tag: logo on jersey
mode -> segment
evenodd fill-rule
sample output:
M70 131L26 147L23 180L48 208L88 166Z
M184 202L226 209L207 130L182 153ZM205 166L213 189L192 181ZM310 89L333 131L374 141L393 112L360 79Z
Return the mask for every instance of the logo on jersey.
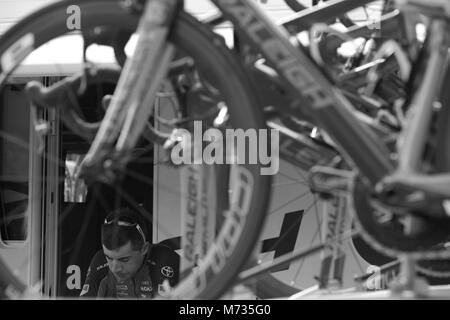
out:
M172 267L168 266L165 266L161 268L161 272L165 277L172 278L174 275L174 271Z
M106 263L104 264L99 266L95 269L98 271L108 266L108 263Z
M143 292L150 292L154 289L150 286L148 286L142 285L141 287L140 285L140 290Z
M128 290L128 286L125 284L117 284L116 287L117 290Z

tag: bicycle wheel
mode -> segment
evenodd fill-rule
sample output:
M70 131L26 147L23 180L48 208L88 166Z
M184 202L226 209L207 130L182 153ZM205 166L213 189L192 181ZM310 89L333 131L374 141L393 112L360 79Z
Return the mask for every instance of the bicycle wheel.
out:
M308 176L308 171L286 161L281 161L279 173L274 177L272 187L271 204L268 210L264 229L259 241L259 254L254 261L250 260L245 269L256 267L272 265L274 261L287 258L301 251L306 251L326 243L325 237L324 221L326 214L335 215L335 209L346 201L338 197L330 203L311 191ZM281 298L286 298L304 289L310 288L319 283L322 253L316 250L312 253L306 254L290 262L247 280L243 284L253 292L255 296L262 299ZM351 217L347 217L347 229L343 235L341 248L345 257L345 265L342 277L342 285L344 289L354 285L353 278L357 274L361 275L366 273L367 268L371 265L364 254L360 254L353 241L360 240L358 236L350 231L350 223ZM228 174L225 167L221 173L225 178ZM226 188L226 181L219 188ZM227 180L218 178L219 182Z
M163 232L156 221L152 221L152 204L149 195L155 187L164 191L167 199L173 199L171 209L179 210L184 205L192 205L190 195L182 192L188 182L188 190L198 187L204 198L210 195L208 206L212 215L219 217L220 224L215 237L208 248L181 282L167 297L174 298L194 298L213 299L221 296L253 251L263 223L263 217L269 197L270 176L261 174L259 164L236 164L232 178L234 199L230 206L224 208L218 205L221 195L216 193L214 173L215 165L189 165L198 176L209 177L192 185L192 180L178 182L169 178L159 179L156 186L152 177L153 167L169 167L168 171L187 170L184 166L179 167L164 163L153 153L154 143L142 137L128 165L118 181L111 185L96 182L86 188L88 193L81 222L73 223L74 216L80 213L76 203L65 202L62 190L54 225L59 234L76 238L69 243L61 243L59 249L79 258L83 246L83 237L92 228L98 230L104 215L115 207L128 206L140 212L146 217L154 231ZM96 62L94 57L90 58L87 44L99 44L115 50L118 42L114 36L118 34L132 35L137 26L139 15L131 8L124 8L121 1L99 0L60 1L40 10L20 22L3 35L0 46L1 68L0 85L4 88L21 73L27 73L27 57L32 60L35 51L54 40L73 35L79 40L70 39L70 43L79 45L81 49L75 62L70 63L71 70L67 70L68 64L58 61L49 61L53 72L59 76L74 76L76 68L86 77L86 68L93 71L93 79L81 77L64 91L64 101L70 101L70 112L76 112L93 125L89 128L95 132L96 125L103 117L107 95L112 93L120 70L113 58L112 63ZM186 13L179 13L169 38L183 58L188 58L189 64L168 75L168 86L162 89L183 94L184 102L177 96L175 107L164 104L166 109L175 109L170 118L176 122L162 121L163 125L176 123L188 131L193 127L195 120L204 121L207 128L210 124L205 115L227 109L226 128L235 128L243 131L265 129L263 118L244 74L235 59L228 51L222 38L218 36ZM31 157L43 167L44 162L58 170L67 167L67 157L54 152L49 146L49 138L41 139L43 149L36 157ZM2 158L8 160L10 145L27 149L31 154L38 150L25 139L10 134L9 127L3 126L0 131L3 139ZM70 131L67 123L58 128L65 136L62 145L81 149L88 146L92 133ZM168 232L167 238L179 236L178 243L183 243L183 235ZM51 114L48 108L37 108L36 114ZM83 255L93 254L99 246L99 241ZM86 91L90 87L97 97L86 97ZM186 248L175 247L183 258L186 253ZM107 90L97 85L106 83L111 85ZM57 183L60 187L66 179L59 177ZM195 199L198 205L204 204L204 199ZM163 116L155 116L155 122L161 121ZM41 180L48 183L49 174ZM69 223L70 230L61 231ZM56 116L63 111L56 108ZM69 160L79 161L79 156ZM184 173L178 173L173 177L179 177ZM50 289L44 289L44 293L49 293ZM86 56L90 63L86 65ZM61 96L55 100L61 102ZM53 79L57 84L59 79Z
M293 166L284 164L273 184L272 206L268 210L266 221L266 227L263 233L262 244L262 249L258 258L258 265L267 265L273 260L286 258L303 251L307 251L326 243L331 239L325 239L327 231L324 224L330 222L330 216L336 216L340 206L345 206L346 199L340 197L324 199L317 194L311 192L307 178L308 173ZM324 262L325 250L316 250L312 253L304 254L296 259L267 273L262 277L255 277L254 281L249 281L249 286L259 298L274 298L287 297L306 289L321 285L321 281L334 280L321 278L321 267ZM358 251L353 242L358 237L356 230L351 228L351 216L347 216L346 230L343 230L341 247L344 261L341 278L341 289L355 286L353 276L364 274L370 265L363 255Z

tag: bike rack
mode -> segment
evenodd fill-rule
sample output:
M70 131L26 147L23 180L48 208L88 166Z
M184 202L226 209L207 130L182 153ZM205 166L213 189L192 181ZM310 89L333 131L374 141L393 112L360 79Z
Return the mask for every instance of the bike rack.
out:
M357 287L339 290L333 290L333 288L319 289L319 285L304 290L291 296L283 298L289 300L406 300L443 299L447 300L450 296L450 285L429 285L425 279L416 275L416 260L407 255L400 256L400 273L398 279L391 284L391 288L387 290L369 291L360 291Z

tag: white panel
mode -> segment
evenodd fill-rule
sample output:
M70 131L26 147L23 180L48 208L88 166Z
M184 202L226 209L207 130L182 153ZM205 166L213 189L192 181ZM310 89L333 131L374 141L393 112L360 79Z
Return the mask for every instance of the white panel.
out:
M52 2L54 2L57 0L0 0L0 34L4 33L7 29L22 18L31 13Z
M4 33L5 31L20 19L46 5L56 1L57 0L0 0L0 34ZM217 10L215 6L208 0L186 0L186 10L201 18L207 16ZM266 0L266 3L261 5L273 19L279 19L293 12L285 5L283 0Z
M287 15L293 13L287 6L284 2L284 0L258 0L258 2L271 18L276 20ZM211 13L218 10L209 0L187 0L185 6L186 10L190 12L201 17L207 16L210 12ZM306 0L302 0L299 2L303 2Z

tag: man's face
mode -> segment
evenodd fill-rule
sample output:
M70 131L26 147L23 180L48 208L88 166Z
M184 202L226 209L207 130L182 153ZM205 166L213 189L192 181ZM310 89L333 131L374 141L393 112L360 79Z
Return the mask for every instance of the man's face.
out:
M128 243L120 247L115 250L109 250L103 245L103 251L107 260L109 268L114 275L117 281L122 281L127 280L134 276L137 271L142 265L145 255L147 251L147 244L144 245L141 250L133 250L130 240Z

